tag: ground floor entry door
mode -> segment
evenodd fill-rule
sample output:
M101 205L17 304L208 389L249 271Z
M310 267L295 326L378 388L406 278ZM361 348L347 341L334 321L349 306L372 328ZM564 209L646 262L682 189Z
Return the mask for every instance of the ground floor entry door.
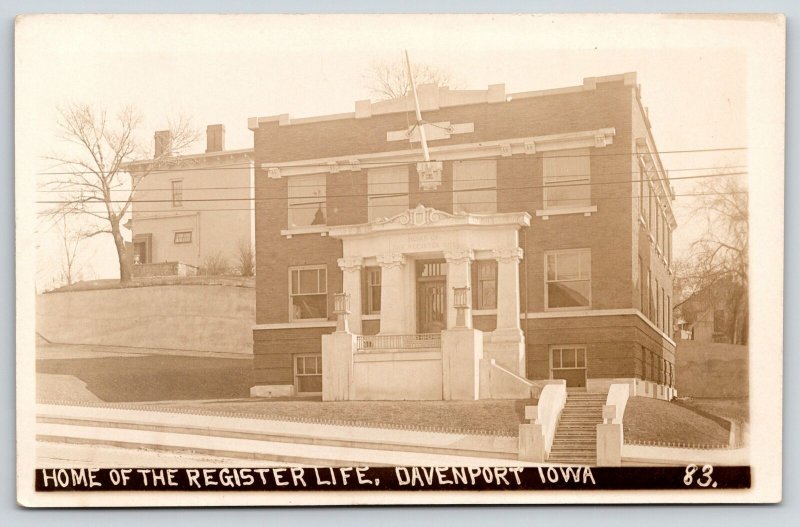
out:
M446 328L447 320L446 262L442 260L423 260L416 263L417 299L417 333L438 333Z

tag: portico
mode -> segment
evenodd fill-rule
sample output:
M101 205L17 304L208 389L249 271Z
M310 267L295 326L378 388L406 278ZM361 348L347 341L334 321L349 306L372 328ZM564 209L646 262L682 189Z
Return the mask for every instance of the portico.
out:
M421 205L391 218L381 218L366 224L331 227L328 235L342 240L342 257L338 262L343 274L343 292L349 299L348 325L352 334L361 336L364 300L365 290L364 269L380 268L380 301L379 330L376 336L363 336L354 347L354 362L378 360L376 353L393 355L400 363L422 357L421 352L430 355L424 358L439 362L436 368L441 371L442 357L454 351L441 348L453 339L440 336L451 330L470 330L479 335L473 367L477 376L479 363L485 359L516 376L524 377L524 336L520 328L519 279L518 265L523 253L518 243L518 230L531 222L529 213L451 214ZM455 290L474 287L472 267L477 262L496 262L496 278L487 291L496 295L497 330L485 334L473 329L471 310L461 304L463 323L456 314ZM423 390L426 394L441 392L441 387L432 392ZM357 379L351 383L357 387Z

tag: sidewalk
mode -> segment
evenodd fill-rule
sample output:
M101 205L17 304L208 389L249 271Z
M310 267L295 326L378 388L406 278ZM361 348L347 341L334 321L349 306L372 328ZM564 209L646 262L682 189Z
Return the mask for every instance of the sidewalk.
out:
M131 449L131 461L136 458L136 449L146 451L191 453L206 456L313 465L429 465L465 466L522 465L517 459L517 438L449 433L244 418L233 416L213 416L151 411L40 404L37 408L37 438L43 442L110 446Z

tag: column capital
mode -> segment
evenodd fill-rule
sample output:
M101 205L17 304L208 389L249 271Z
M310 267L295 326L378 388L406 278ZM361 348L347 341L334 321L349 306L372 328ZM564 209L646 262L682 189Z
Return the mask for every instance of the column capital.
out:
M406 262L406 256L401 253L388 253L390 254L378 255L376 260L381 268L389 269L395 267L403 266Z
M447 263L459 264L462 263L467 263L474 260L474 251L471 249L458 249L450 251L445 251L444 254Z
M492 253L494 258L499 262L508 263L517 262L522 259L523 255L523 250L519 247L508 247L510 248L493 249Z
M363 257L345 257L343 258L339 258L337 261L339 267L342 271L349 272L360 271L363 265Z

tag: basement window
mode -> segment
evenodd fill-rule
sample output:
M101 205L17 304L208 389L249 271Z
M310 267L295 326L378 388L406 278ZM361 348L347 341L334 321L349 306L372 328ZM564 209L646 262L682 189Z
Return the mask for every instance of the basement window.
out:
M320 394L322 391L322 362L321 355L306 355L295 357L295 386L298 394L309 395Z

